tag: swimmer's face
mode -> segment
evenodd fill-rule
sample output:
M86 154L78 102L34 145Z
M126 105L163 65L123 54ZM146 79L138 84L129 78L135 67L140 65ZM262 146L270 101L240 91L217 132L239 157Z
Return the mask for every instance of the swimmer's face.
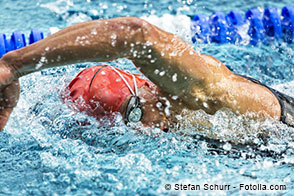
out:
M166 115L164 111L166 106L164 101L160 99L160 97L158 93L158 90L156 86L152 86L152 87L145 85L142 86L142 87L138 89L138 91L140 99L142 106L143 115L141 121L145 126L151 127L155 127L160 128L165 131L168 129L168 120ZM129 100L131 96L128 96L124 102L121 107L121 110L122 116L125 116L128 100Z

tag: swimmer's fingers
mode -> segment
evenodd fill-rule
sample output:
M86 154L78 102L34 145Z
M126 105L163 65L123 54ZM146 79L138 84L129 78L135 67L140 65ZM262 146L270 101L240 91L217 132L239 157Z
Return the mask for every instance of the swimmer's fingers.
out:
M0 90L0 130L2 130L6 124L13 109L17 104L19 97L20 89L19 82L17 79L10 84L6 86L2 86Z

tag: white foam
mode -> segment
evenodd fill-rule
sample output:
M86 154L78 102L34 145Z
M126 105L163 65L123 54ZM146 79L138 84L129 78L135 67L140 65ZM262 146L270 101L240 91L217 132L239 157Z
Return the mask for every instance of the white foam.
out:
M270 86L273 88L292 97L294 97L294 81L289 81L291 82L288 82L281 84Z
M50 27L49 29L48 36L53 34L59 31L60 29L57 27Z
M73 2L70 0L59 0L57 1L44 4L41 4L40 7L42 7L50 9L51 11L56 13L57 14L62 14L66 13L71 6L73 6Z
M164 14L163 16L159 17L155 15L145 16L141 17L141 18L158 27L168 32L175 34L180 37L187 42L191 42L192 37L191 36L191 29L190 31L191 20L188 16L184 15L176 15Z
M79 23L92 20L91 17L83 13L79 13L81 12L77 13L76 13L70 16L67 20L67 24L68 26Z

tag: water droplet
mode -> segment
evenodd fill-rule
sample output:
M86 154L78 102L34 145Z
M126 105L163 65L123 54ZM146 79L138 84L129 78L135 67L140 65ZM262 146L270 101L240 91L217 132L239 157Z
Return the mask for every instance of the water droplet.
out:
M93 29L91 32L92 35L97 35L97 33L96 29Z
M178 98L178 96L173 96L171 97L173 100L177 100Z
M161 71L159 74L160 76L164 76L165 75L165 71Z
M205 102L203 102L203 106L206 108L209 108L209 105Z
M233 148L232 147L230 143L227 143L223 145L223 149L229 151Z
M175 73L172 77L172 81L175 82L177 81L177 73Z
M116 39L117 37L117 36L114 32L111 36L112 39Z

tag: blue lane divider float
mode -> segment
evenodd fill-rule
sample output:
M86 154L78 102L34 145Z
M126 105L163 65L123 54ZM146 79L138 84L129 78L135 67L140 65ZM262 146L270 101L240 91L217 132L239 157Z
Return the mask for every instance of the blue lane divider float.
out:
M244 18L240 11L234 10L232 11L226 15L226 22L228 26L228 33L229 41L230 43L234 43L242 40L242 38L240 34L238 32L238 28L244 25Z
M0 33L0 57L2 57L6 52L6 48L5 41L6 43L6 38L5 34Z
M265 37L265 31L262 20L261 13L255 8L256 9L251 9L246 12L245 16L247 20L248 20L250 24L248 32L248 34L251 38L250 43L254 45L256 45L259 41L263 41Z
M191 28L192 32L196 32L195 33L199 39L203 40L206 44L207 43L210 41L210 34L209 18L207 16L203 15L195 15L192 19L193 23L192 21ZM193 42L196 42L195 36L193 36L192 39Z
M266 8L264 12L263 23L265 31L267 36L273 37L277 40L280 40L282 37L282 30L280 17L276 8Z
M7 37L5 34L1 33L0 34L0 58L5 54L8 52L22 48L26 46L27 44L25 36L22 32L18 31L14 31L10 37ZM29 44L34 44L32 43L42 40L40 39L44 39L44 33L36 29L32 29L29 38Z
M32 29L29 37L29 44L32 44L43 39L44 39L44 36L43 32L42 32L37 29Z
M282 27L282 30L283 40L289 43L292 43L294 39L294 6L287 6L282 9L282 13L281 14L283 18L281 23Z
M255 45L260 42L264 42L266 37L271 37L278 41L282 40L288 43L293 43L294 39L294 6L285 6L281 12L281 17L278 13L278 10L275 8L266 8L262 14L258 9L251 9L246 12L244 18L240 11L236 10L232 11L226 15L221 12L214 12L210 17L203 15L196 15L192 17L192 22L191 29L194 35L191 41L201 40L205 43L211 42L222 43L234 43L239 42L243 39L237 30L245 24L248 24L249 26L247 33L250 38L250 44Z
M14 31L12 34L10 41L11 43L14 47L13 49L15 50L18 49L25 47L26 45L25 35L19 31Z
M215 12L210 16L210 20L209 22L211 30L211 41L219 43L227 43L229 39L228 26L225 20L225 15L221 12Z

